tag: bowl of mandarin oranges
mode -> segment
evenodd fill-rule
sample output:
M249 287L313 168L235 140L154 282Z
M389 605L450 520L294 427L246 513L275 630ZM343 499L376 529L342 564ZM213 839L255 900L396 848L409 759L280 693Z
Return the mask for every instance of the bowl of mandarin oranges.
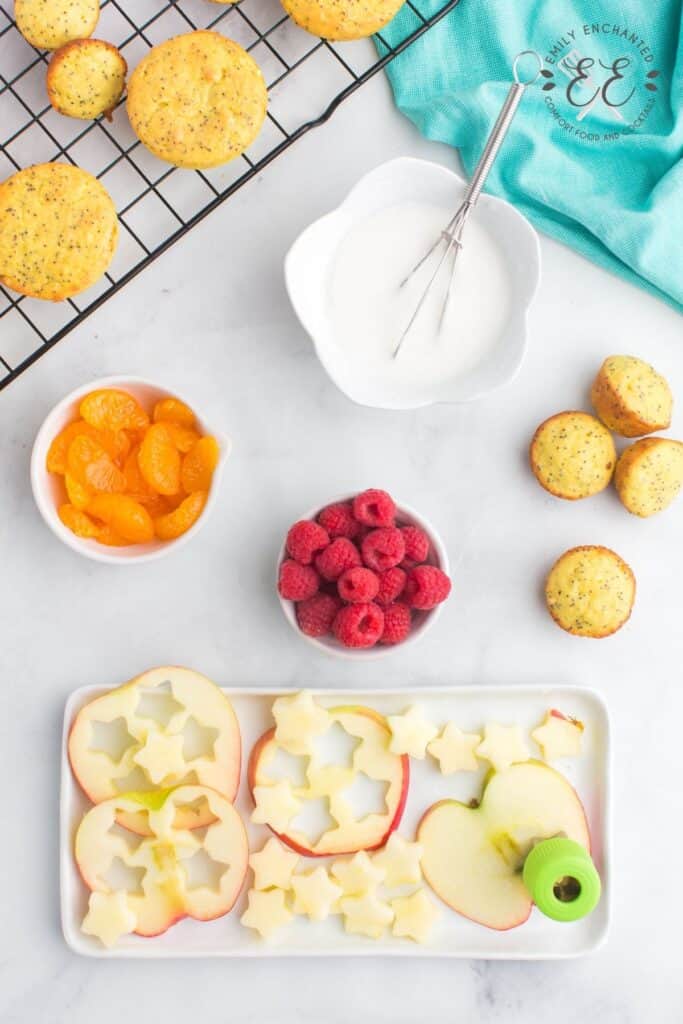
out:
M35 440L31 460L31 483L37 506L47 525L65 544L86 557L111 564L133 564L159 558L190 540L205 522L214 505L223 468L230 451L230 440L205 422L195 407L183 397L138 377L109 377L79 388L64 398L48 415Z

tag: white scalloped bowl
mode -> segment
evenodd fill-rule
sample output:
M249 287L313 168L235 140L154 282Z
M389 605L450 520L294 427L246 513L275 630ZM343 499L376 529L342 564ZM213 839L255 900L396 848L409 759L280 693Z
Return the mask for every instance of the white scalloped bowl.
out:
M340 243L353 225L386 208L410 201L420 201L455 211L466 184L462 178L441 165L410 158L400 158L383 164L363 177L337 208L308 227L293 244L285 259L285 279L289 296L298 318L312 339L319 359L333 382L351 399L361 405L390 409L409 409L437 403L460 403L474 400L511 382L522 365L527 345L527 312L536 291L540 276L540 252L537 234L528 222L510 203L483 193L473 214L500 246L511 281L512 307L504 331L482 361L461 375L448 380L434 380L433 391L426 397L422 384L419 393L401 399L380 394L336 343L327 300L332 266Z
M225 434L212 428L203 417L192 400L176 390L171 390L145 379L133 376L110 376L82 385L63 398L48 414L36 436L31 456L30 475L34 499L44 521L56 536L71 549L90 559L112 565L134 565L164 557L192 540L202 528L215 507L222 476L231 448L231 441ZM57 509L63 493L61 479L46 470L46 458L51 442L64 427L77 418L80 402L85 395L100 388L118 388L129 392L148 410L158 401L170 397L178 397L194 410L199 433L213 435L219 444L220 452L205 507L195 524L178 538L168 541L155 540L146 544L137 544L124 547L107 547L94 540L78 537L61 522Z

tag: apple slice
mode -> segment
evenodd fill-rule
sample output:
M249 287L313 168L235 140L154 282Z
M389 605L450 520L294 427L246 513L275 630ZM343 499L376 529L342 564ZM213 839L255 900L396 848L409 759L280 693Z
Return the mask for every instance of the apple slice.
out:
M356 819L344 794L349 785L349 773L342 771L313 772L314 781L292 790L305 812L307 802L323 799L329 801L329 812L334 824L313 842L294 822L281 832L275 832L281 841L297 852L307 856L329 856L381 848L400 823L407 797L409 781L409 757L393 754L389 750L391 732L385 718L373 709L361 706L331 708L329 712L332 723L336 723L350 736L359 741L352 754L351 782L355 781L361 773L371 780L386 783L385 808L381 813L370 813ZM252 797L264 787L274 787L275 781L269 774L269 766L279 751L284 749L275 738L275 730L271 729L258 740L251 753L248 771L248 782Z
M229 913L237 899L247 872L249 852L246 831L239 814L225 797L206 787L182 786L175 789L150 793L130 793L100 803L87 812L80 824L75 837L75 858L80 874L91 891L100 893L125 892L127 905L135 917L135 933L144 936L160 935L177 921L186 916L201 920L211 920ZM202 836L177 824L186 806L206 800L213 821ZM121 811L146 817L149 837L131 842L116 823ZM112 880L114 870L133 879Z
M560 835L571 838L589 850L590 840L584 809L576 793L563 776L549 766L536 761L527 761L493 774L485 786L479 807L471 807L454 800L442 800L428 809L418 827L417 838L424 848L421 863L424 876L435 893L449 906L467 918L493 929L506 930L524 923L530 915L532 899L522 880L521 872L526 856L537 841Z
M69 758L75 777L91 801L96 804L127 791L142 791L188 784L208 786L233 801L238 790L241 762L241 745L239 725L230 701L216 684L201 674L184 668L162 667L150 671L90 702L78 713L71 728L68 745ZM145 816L121 811L119 823L139 834L144 834ZM205 827L211 819L189 807L184 813L183 828Z

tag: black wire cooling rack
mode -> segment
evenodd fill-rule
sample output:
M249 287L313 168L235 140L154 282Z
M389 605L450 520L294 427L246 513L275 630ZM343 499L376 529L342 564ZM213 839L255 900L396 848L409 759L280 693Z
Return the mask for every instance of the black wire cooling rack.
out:
M131 70L150 47L174 35L200 28L211 28L240 43L261 65L269 90L269 112L263 131L244 156L210 172L179 170L159 161L135 138L121 103L110 121L83 122L59 115L47 102L44 73L50 56L31 47L19 33L12 18L13 0L0 0L0 181L26 165L57 159L77 164L99 177L115 201L120 221L120 240L115 258L102 280L82 294L58 304L16 295L0 286L0 391L114 293L310 129L325 122L345 99L458 5L459 0L445 0L429 15L421 13L413 0L407 0L409 34L392 47L380 33L377 51L369 40L338 44L315 38L297 27L284 13L279 0L245 0L229 6L195 0L103 0L96 35L119 46Z

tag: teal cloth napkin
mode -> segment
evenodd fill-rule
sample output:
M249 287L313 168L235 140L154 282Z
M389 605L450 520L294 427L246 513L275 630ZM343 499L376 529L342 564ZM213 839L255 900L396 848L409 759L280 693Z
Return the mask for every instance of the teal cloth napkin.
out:
M683 0L619 0L464 0L386 68L397 105L427 137L458 147L467 175L471 174L506 94L516 53L526 49L536 49L543 59L543 77L527 91L484 189L513 203L536 227L569 245L598 264L651 291L683 313ZM406 5L376 40L382 53L382 38L394 46L419 24L417 15ZM443 0L413 0L414 6L427 15L443 6Z

